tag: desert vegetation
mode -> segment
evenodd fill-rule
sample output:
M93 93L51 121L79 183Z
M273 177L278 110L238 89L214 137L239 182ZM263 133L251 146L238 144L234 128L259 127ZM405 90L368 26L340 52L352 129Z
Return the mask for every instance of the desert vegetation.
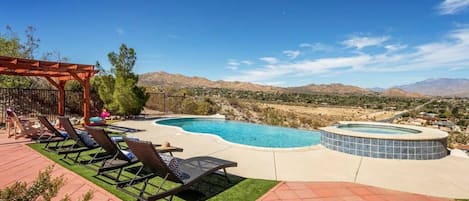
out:
M312 129L333 124L341 120L381 120L391 117L402 110L414 107L427 101L429 99L384 97L373 95L343 94L319 94L285 93L257 91L245 91L214 88L184 88L180 89L173 87L165 87L159 86L147 89L150 93L150 98L146 106L153 109L169 111L175 113L202 115L219 114L226 115L228 119L264 124L275 125L307 129ZM160 106L164 104L164 109ZM151 96L160 96L159 98Z

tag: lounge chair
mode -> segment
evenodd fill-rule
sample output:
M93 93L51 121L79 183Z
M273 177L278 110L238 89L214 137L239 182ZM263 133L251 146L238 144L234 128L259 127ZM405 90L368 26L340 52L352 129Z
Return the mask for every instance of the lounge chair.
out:
M133 193L124 188L143 182L143 188L139 189L134 187L140 191L138 196L134 195L136 197L140 200L147 200L151 201L161 199L170 196L170 200L178 193L189 188L195 183L200 181L204 177L219 170L223 169L225 177L228 179L226 171L226 168L231 167L236 167L238 163L208 156L190 158L185 160L171 157L157 152L151 142L139 141L131 140L126 138L125 141L134 155L142 162L143 166L153 174L141 177L138 176L138 171L135 178L127 182L118 183L118 188L131 194ZM151 177L161 177L163 180L159 186L157 186L157 192L144 198L145 190ZM166 181L170 181L181 184L177 187L170 189L164 189L163 186Z
M59 143L68 140L69 136L68 137L68 133L62 131L62 132L56 129L48 120L45 116L38 116L38 119L43 126L48 130L51 135L50 135L45 139L41 139L41 136L40 139L37 141L40 143L46 143L45 147L43 148L48 148L50 143L56 143L54 147L55 149L60 148Z
M19 134L23 136L27 136L29 137L38 139L41 136L37 134L41 133L39 128L34 128L30 122L23 122L16 116L10 116L11 121L12 121L14 126L13 135L15 139L17 138L17 134ZM10 137L10 133L9 136L7 137Z
M87 132L83 131L76 130L72 125L68 117L59 116L58 118L61 125L65 130L69 136L70 139L74 140L73 144L69 146L63 146L55 150L58 154L64 154L63 160L64 159L66 159L70 153L71 154L75 153L77 154L73 160L74 163L78 162L79 157L82 152L92 150L100 147L88 134Z
M133 157L133 153L123 150L121 150L115 142L109 136L103 128L86 126L85 128L88 132L96 141L107 154L113 157L103 161L101 165L98 170L98 175L104 175L103 173L109 171L115 170L119 170L116 178L110 178L118 181L122 171L124 167L131 165L138 162L137 158ZM159 152L170 152L168 153L177 152L181 152L182 150L181 148L173 147L163 147L163 149L160 148ZM89 161L92 162L94 158ZM110 177L109 175L105 175L106 176ZM156 149L158 150L158 146Z

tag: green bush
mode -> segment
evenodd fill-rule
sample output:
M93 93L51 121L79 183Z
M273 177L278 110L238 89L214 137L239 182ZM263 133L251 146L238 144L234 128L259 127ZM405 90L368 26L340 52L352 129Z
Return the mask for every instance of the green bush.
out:
M0 188L0 200L17 201L31 201L40 200L49 201L56 196L59 190L65 183L65 179L61 176L51 179L51 173L54 166L48 166L44 171L40 171L38 177L32 184L28 186L26 182L17 181L12 185L2 190ZM82 197L82 201L86 201L91 200L93 196L91 190ZM70 199L67 194L61 201L69 201Z

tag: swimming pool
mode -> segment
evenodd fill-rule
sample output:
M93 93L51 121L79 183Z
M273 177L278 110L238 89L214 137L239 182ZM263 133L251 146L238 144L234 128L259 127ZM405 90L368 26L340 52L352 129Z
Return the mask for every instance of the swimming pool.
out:
M156 122L158 124L181 127L183 129L190 132L210 134L218 136L227 141L234 143L258 147L273 148L293 148L310 146L319 144L321 136L320 132L288 128L285 127L271 126L233 121L221 119L197 118L178 118L176 119L172 119L160 120Z

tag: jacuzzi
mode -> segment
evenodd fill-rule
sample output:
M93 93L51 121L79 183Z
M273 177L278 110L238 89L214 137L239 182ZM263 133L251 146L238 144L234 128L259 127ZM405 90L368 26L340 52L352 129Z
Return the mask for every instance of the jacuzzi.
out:
M395 124L373 122L341 121L337 125L320 128L321 134L321 144L329 149L355 155L367 157L394 159L407 159L420 160L439 159L447 156L447 141L448 133L435 129L423 127Z

